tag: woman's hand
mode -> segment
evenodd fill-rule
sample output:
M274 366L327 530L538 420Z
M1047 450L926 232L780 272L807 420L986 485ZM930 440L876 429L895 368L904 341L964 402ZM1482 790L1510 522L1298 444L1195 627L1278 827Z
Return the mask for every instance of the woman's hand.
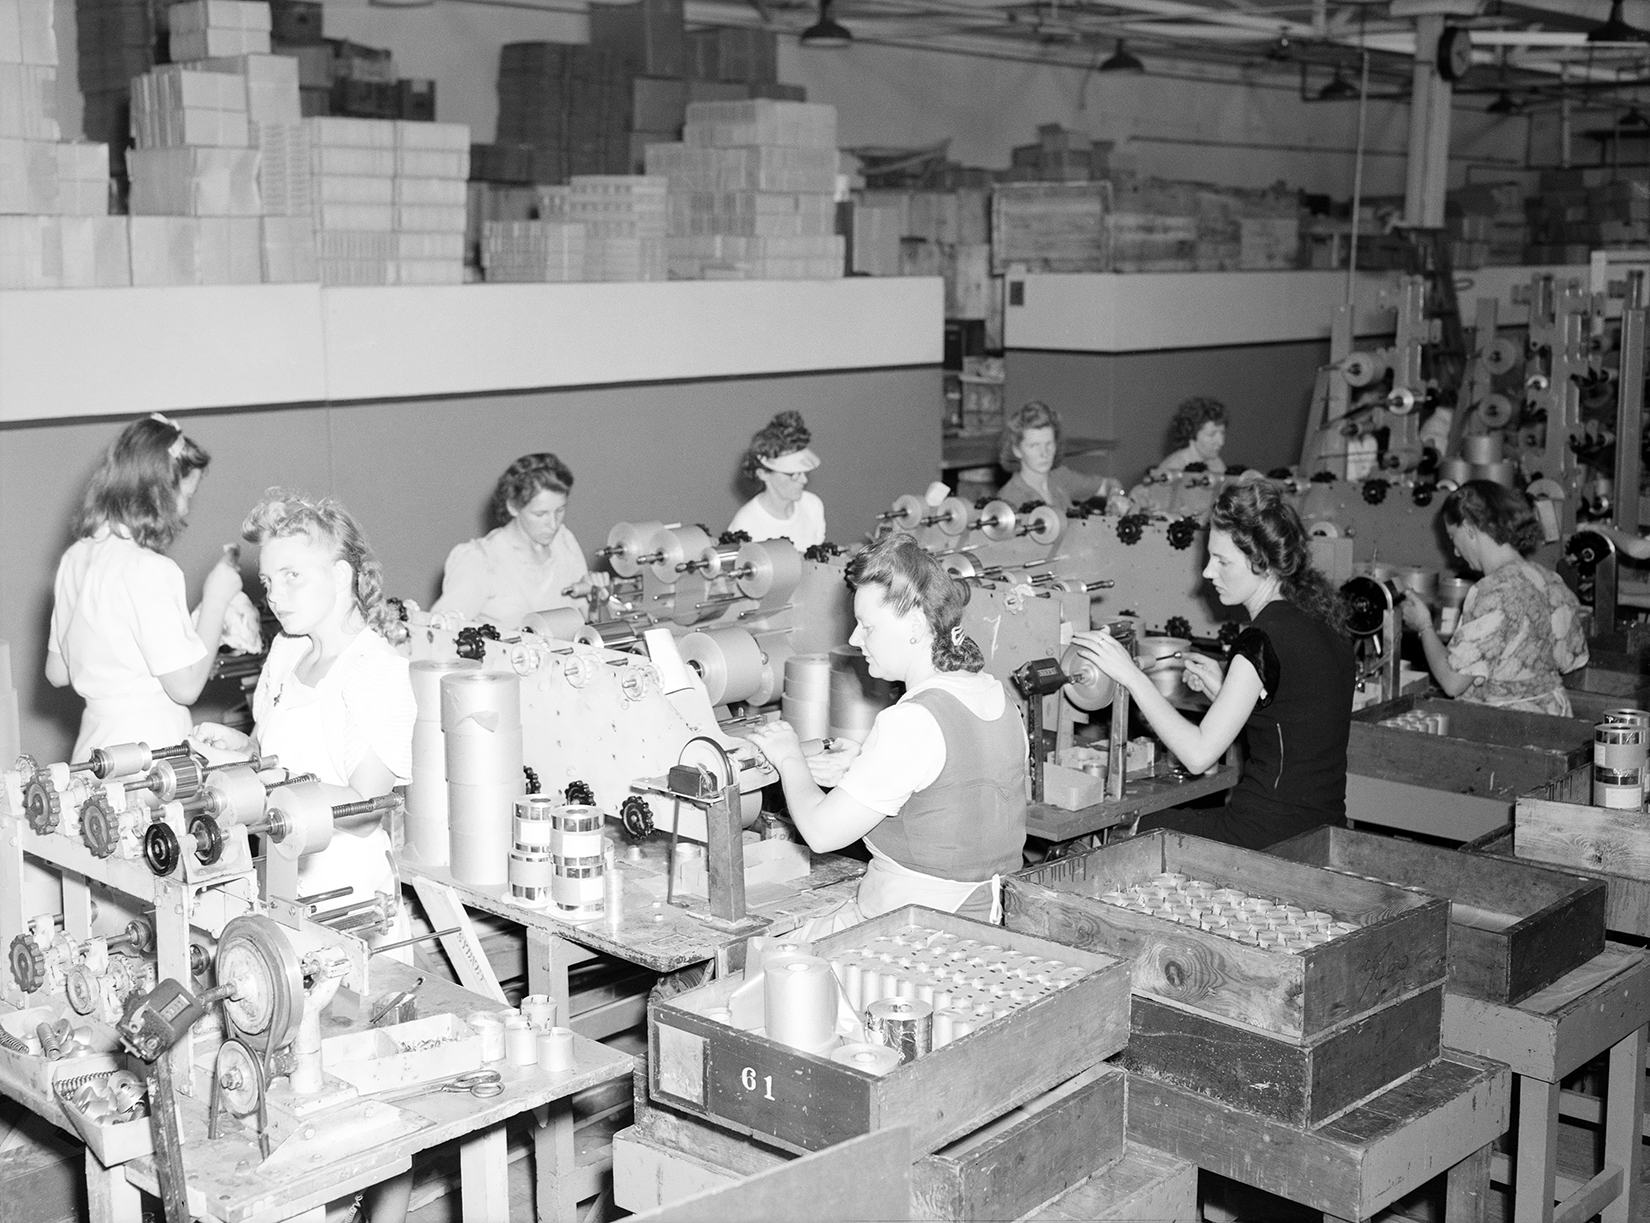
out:
M229 760L246 759L252 755L253 743L250 737L244 733L216 723L202 722L194 726L189 737L190 744L212 765Z
M823 788L833 788L838 785L852 763L860 755L861 745L852 739L838 738L810 742L802 746L805 762L816 784ZM820 750L811 752L807 749L817 744Z
M1205 694L1211 701L1217 697L1224 683L1224 673L1216 661L1204 655L1193 652L1185 652L1184 659L1183 682L1190 691Z
M794 728L782 720L775 720L754 726L746 736L758 749L773 767L778 771L785 763L806 761Z
M1073 643L1082 655L1102 671L1106 676L1131 689L1136 681L1142 681L1146 678L1127 649L1108 633L1096 630L1074 633Z
M604 571L590 571L562 592L564 596L579 599L587 597L594 590L606 590L612 585L612 575Z
M225 545L219 560L208 573L204 581L202 600L203 604L214 604L220 607L226 607L232 598L243 591L243 582L239 564L239 545Z
M1432 614L1430 609L1420 597L1412 591L1406 591L1401 602L1401 612L1405 625L1412 631L1419 633L1433 626Z

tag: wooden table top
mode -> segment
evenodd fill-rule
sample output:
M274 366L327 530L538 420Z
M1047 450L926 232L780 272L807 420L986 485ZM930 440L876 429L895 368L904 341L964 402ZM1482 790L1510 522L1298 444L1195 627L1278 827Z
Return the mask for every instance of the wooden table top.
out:
M1027 814L1027 835L1044 841L1061 842L1132 822L1140 816L1169 808L1232 788L1238 781L1240 768L1224 764L1209 775L1193 777L1176 776L1165 771L1127 782L1123 799L1095 804L1075 811L1038 803L1029 804Z
M318 1112L261 1167L255 1139L246 1130L213 1141L207 1139L209 1097L179 1097L191 1213L226 1223L266 1223L348 1195L408 1169L415 1153L489 1129L522 1112L575 1095L585 1089L634 1073L634 1059L594 1041L574 1036L575 1068L555 1074L535 1066L514 1067L500 1061L483 1067L501 1074L504 1092L492 1098L437 1092L386 1102L363 1096ZM421 1017L449 1012L460 1017L500 1011L498 1003L439 979L428 977L416 995ZM373 960L374 980L383 994L412 986L419 973L381 955ZM152 1155L127 1163L128 1180L150 1193L159 1192ZM366 1028L365 1019L328 1015L322 1033L334 1036Z
M677 897L679 905L666 904L656 881L662 881L663 840L651 840L642 844L643 859L633 862L621 858L617 864L620 879L618 912L583 921L571 921L548 906L530 905L511 899L508 888L486 889L455 882L445 868L430 868L405 855L399 862L404 880L425 879L452 887L465 904L529 928L538 929L662 974L715 958L720 951L752 933L725 931L710 923L706 900ZM785 933L853 898L866 863L840 854L814 854L808 877L787 883L754 885L747 890L747 912L770 922L767 933Z

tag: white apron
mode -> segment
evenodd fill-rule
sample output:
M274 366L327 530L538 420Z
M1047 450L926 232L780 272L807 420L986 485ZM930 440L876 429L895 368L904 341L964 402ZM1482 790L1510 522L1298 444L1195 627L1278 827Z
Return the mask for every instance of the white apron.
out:
M189 709L174 702L162 692L135 697L87 699L81 720L80 730L71 759L76 762L85 761L93 749L117 744L143 742L154 748L177 744L187 738L192 725Z
M989 883L992 894L991 924L999 924L1002 919L1001 894L1001 875L994 875L989 881L956 881L916 871L902 865L867 843L872 857L854 900L808 923L802 934L808 940L818 939L907 905L918 905L953 914L967 903L982 884Z

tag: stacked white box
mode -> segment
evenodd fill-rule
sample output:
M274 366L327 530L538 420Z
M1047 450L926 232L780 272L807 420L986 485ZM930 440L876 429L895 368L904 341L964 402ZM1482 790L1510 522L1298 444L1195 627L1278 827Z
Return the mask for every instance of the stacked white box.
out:
M561 282L578 281L585 278L585 226L576 222L548 220L490 221L485 223L481 251L481 260L486 279L491 282Z
M131 284L128 217L103 215L83 216L65 215L57 219L61 237L62 257L62 286L66 288L127 286Z
M55 145L59 191L59 212L65 216L104 216L108 214L109 194L109 160L107 144L83 142L63 142Z
M308 215L300 216L265 216L260 222L260 240L262 264L262 279L267 283L291 283L316 281L318 277L316 245L312 222Z
M570 180L565 219L582 224L585 230L584 279L591 281L649 281L666 279L667 182L655 176L573 176Z
M307 223L313 212L315 196L309 128L300 121L288 123L254 123L250 124L253 143L259 154L257 176L260 204L264 215L276 217L303 217Z
M385 285L397 283L396 269L394 184L396 145L394 121L339 117L316 117L305 120L311 147L313 218L319 279L326 285Z
M397 284L454 284L463 282L470 136L468 125L430 122L394 121L396 159L392 201L396 239Z
M845 240L836 233L836 111L831 106L764 99L689 104L682 143L648 145L645 154L647 170L669 181L668 267L670 276L684 278L830 279L844 274Z
M59 217L39 215L0 215L0 289L25 289L58 288L62 286L62 243Z
M56 104L56 67L47 65L0 62L0 137L56 142L60 137ZM32 4L40 0L24 0Z
M258 152L254 149L185 146L127 150L127 164L130 177L129 210L133 216L220 217L255 217L261 214L257 183Z
M13 138L0 138L0 214L57 214L60 210L60 189L57 144Z
M188 0L168 8L170 57L176 63L245 55L267 55L270 51L271 12L266 0Z
M0 0L0 63L56 67L59 61L55 37L52 5L34 0Z
M250 145L244 81L231 74L193 69L175 64L159 66L132 80L131 127L137 149L191 146L244 148Z
M250 124L279 123L298 123L301 119L299 64L296 58L288 55L249 54L238 56L209 58L194 65L207 71L231 75L240 80L246 96L245 110Z

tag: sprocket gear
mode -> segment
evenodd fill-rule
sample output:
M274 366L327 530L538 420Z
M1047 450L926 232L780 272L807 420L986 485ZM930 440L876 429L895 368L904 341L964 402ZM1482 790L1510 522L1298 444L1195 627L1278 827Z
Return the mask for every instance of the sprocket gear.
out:
M1132 546L1138 543L1142 537L1145 520L1144 516L1132 514L1119 519L1115 529L1118 540L1126 546Z
M568 784L564 792L565 800L568 805L576 805L591 806L595 805L595 799L593 791L589 784L581 780L575 780Z
M10 948L10 963L12 974L20 989L26 994L31 994L39 990L45 983L47 969L45 953L32 934L25 933L14 936Z
M650 835L656 830L650 805L642 795L629 795L621 803L619 813L621 824L629 835L638 840Z
M1188 549L1195 539L1199 523L1195 517L1186 516L1169 525L1167 532L1167 539L1172 548L1178 551Z
M45 835L55 832L61 821L62 799L49 779L42 774L38 776L24 788L23 803L25 815L30 827L38 834Z
M82 839L95 858L107 858L113 855L119 845L120 835L119 817L102 797L93 794L82 805L80 815Z

